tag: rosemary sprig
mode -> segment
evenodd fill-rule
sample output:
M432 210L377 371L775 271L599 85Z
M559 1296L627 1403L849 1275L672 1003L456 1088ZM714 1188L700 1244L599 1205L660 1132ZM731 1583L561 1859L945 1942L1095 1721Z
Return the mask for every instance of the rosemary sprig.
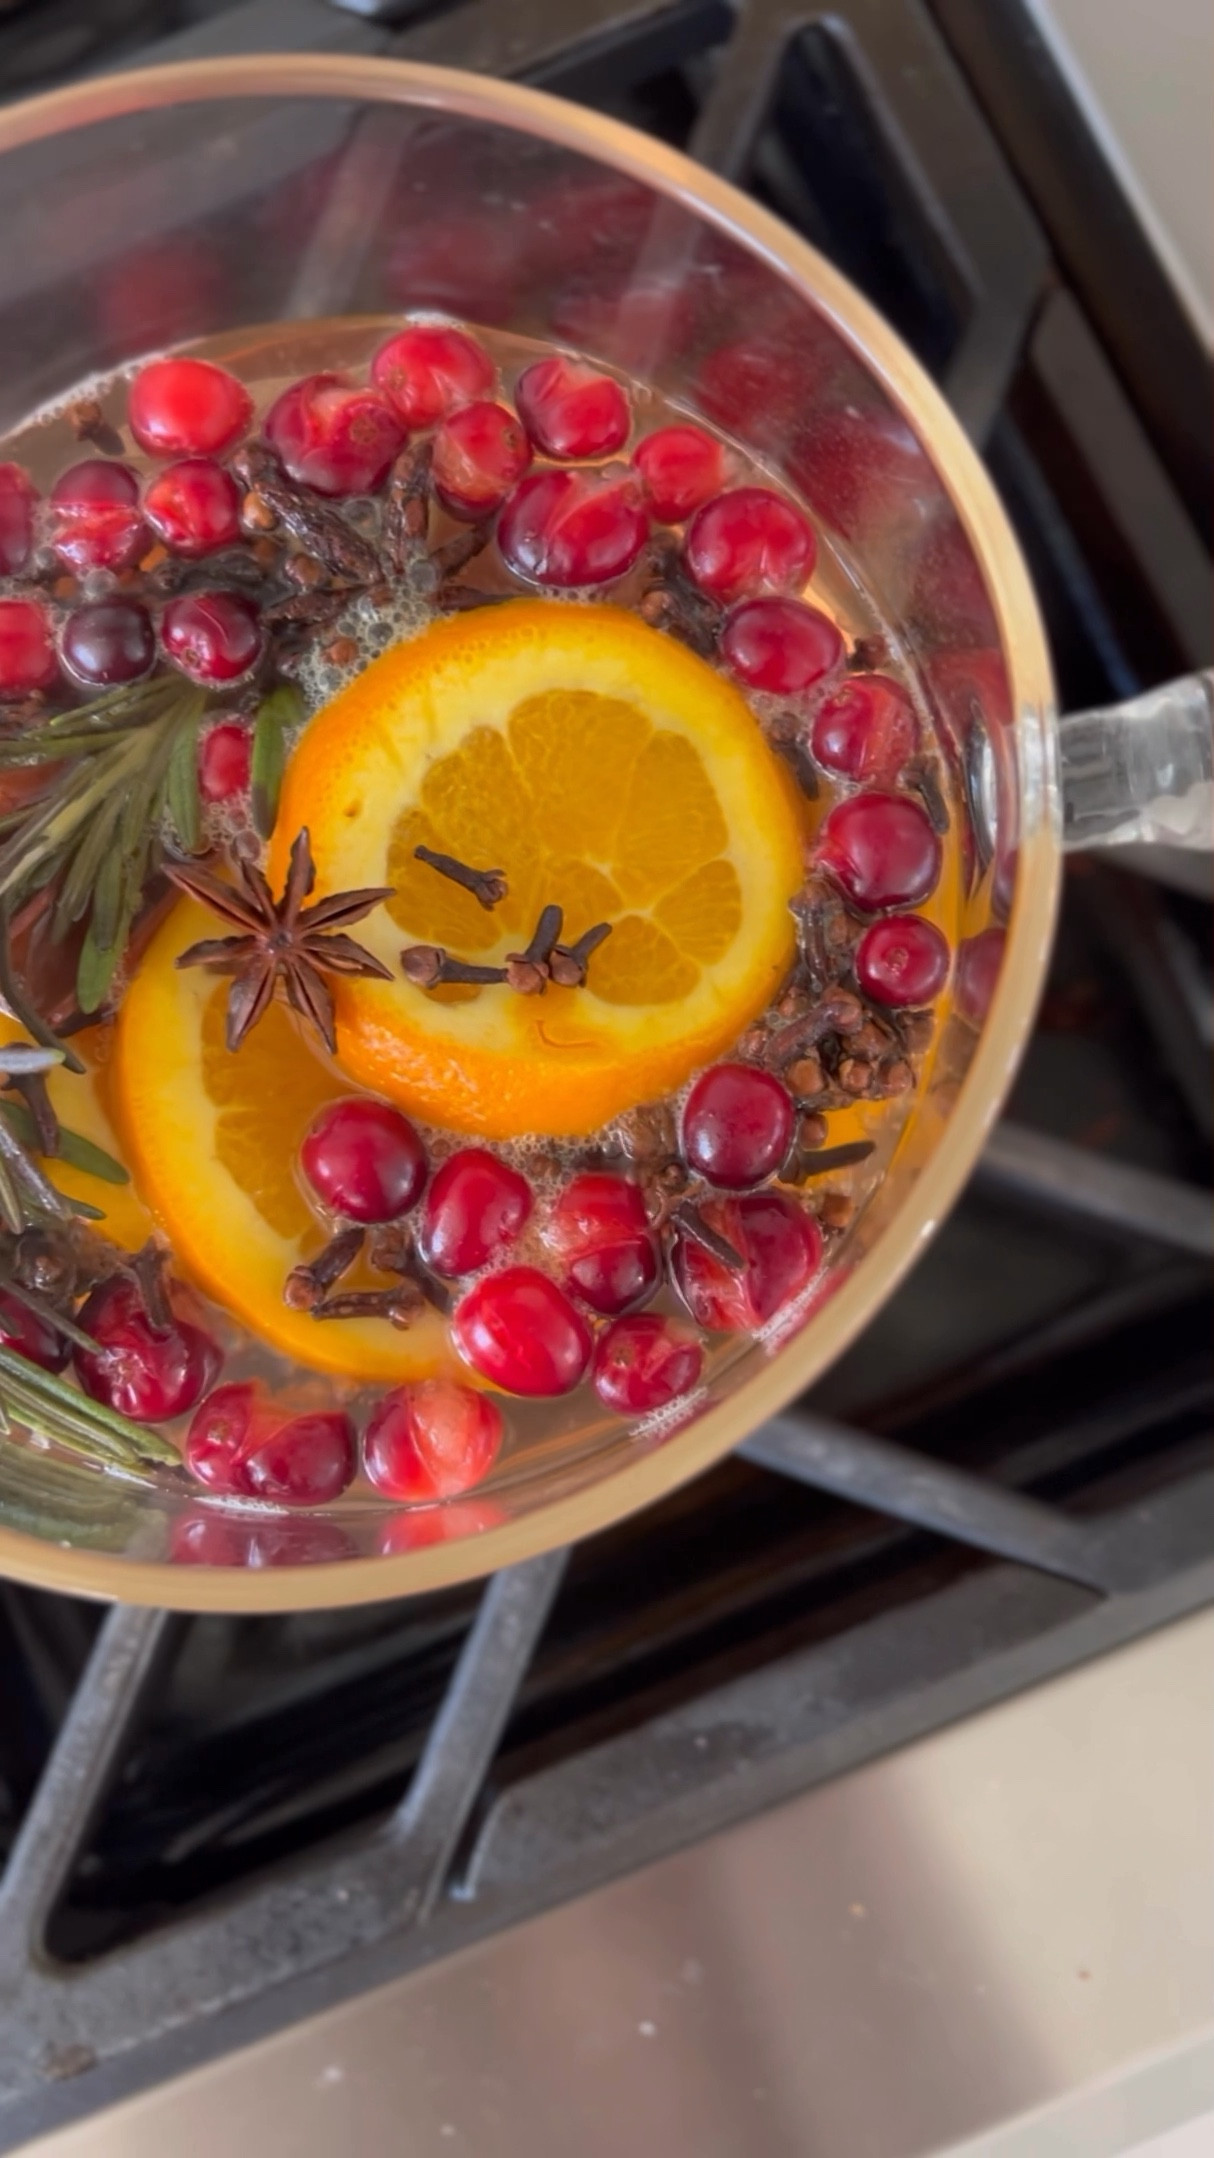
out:
M51 932L60 941L78 921L89 918L77 969L77 998L85 1013L99 1009L121 958L148 880L162 857L164 826L171 824L183 853L197 848L200 826L195 745L207 695L173 674L115 690L0 742L0 763L47 769L49 786L0 844L0 906L7 915L43 885L58 882Z
M86 1396L64 1380L32 1363L0 1344L0 1416L99 1465L110 1464L137 1470L156 1464L180 1466L180 1454L167 1440Z

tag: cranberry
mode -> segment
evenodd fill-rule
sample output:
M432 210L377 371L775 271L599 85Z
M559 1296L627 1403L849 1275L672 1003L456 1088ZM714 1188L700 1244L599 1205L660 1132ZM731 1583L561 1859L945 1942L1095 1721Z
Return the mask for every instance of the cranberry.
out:
M226 1495L259 1497L288 1505L323 1505L337 1498L355 1475L355 1438L349 1418L340 1411L305 1410L293 1412L276 1402L255 1382L220 1385L196 1410L186 1438L185 1462L200 1482Z
M60 648L64 664L76 679L87 684L115 685L133 681L148 673L155 659L155 638L148 610L136 601L113 599L84 604L70 611L62 630Z
M187 458L168 466L151 482L144 499L144 510L148 523L161 540L176 553L189 557L198 557L235 542L240 536L240 495L229 473L211 458Z
M561 1259L564 1287L595 1311L611 1317L643 1301L656 1287L660 1270L656 1241L650 1229L644 1199L639 1186L624 1177L590 1171L574 1177L556 1199L544 1238Z
M905 797L863 792L837 804L828 815L818 836L818 858L860 910L871 911L914 905L930 894L940 876L941 844L920 804Z
M683 1231L679 1233L672 1256L673 1276L695 1320L708 1330L752 1332L770 1320L810 1282L822 1259L822 1236L815 1219L790 1198L778 1192L760 1192L737 1198L707 1201L702 1210L707 1223L736 1250L742 1264L733 1268Z
M454 514L478 517L498 508L528 466L532 454L525 434L516 417L502 406L490 401L479 401L460 408L442 421L434 438L431 469L436 490L444 505Z
M778 1170L788 1151L795 1120L793 1100L784 1085L769 1072L741 1064L720 1064L703 1073L692 1088L682 1115L682 1146L688 1165L711 1183L731 1190L752 1186Z
M47 1370L57 1372L66 1364L70 1351L67 1341L59 1332L9 1291L0 1289L0 1344Z
M24 567L32 544L33 530L33 511L37 496L26 472L15 463L0 463L0 575L15 575Z
M875 1001L890 1006L922 1006L937 998L947 981L950 961L949 946L940 929L917 915L896 915L875 923L866 931L856 952L855 969L860 987Z
M495 1402L484 1393L455 1382L436 1378L403 1386L386 1395L371 1414L364 1438L364 1470L371 1484L391 1498L422 1504L460 1495L484 1479L497 1457L503 1434L503 1418Z
M256 606L245 595L221 590L187 593L169 602L162 617L161 638L166 653L182 671L201 684L230 683L249 671L259 658L264 646L264 633Z
M721 653L732 672L754 689L794 696L808 689L840 666L844 656L844 642L835 624L823 612L794 599L771 598L748 601L732 612L721 635Z
M675 425L657 430L639 443L631 459L643 478L653 516L663 524L681 523L725 487L729 474L729 460L723 443L703 430L691 425Z
M0 697L13 697L46 687L55 680L58 669L48 620L42 608L31 599L0 598Z
M518 1266L485 1276L462 1298L452 1318L452 1335L458 1352L483 1376L508 1392L531 1397L565 1394L579 1383L589 1361L592 1343L588 1327L561 1289L546 1275L531 1267Z
M240 720L223 720L209 729L200 743L198 768L199 790L203 801L213 804L223 803L248 793L251 773L252 738L250 729Z
M330 497L372 492L380 486L405 437L401 422L385 398L372 389L352 387L340 374L326 373L305 377L282 393L265 416L264 433L292 479Z
M217 1343L196 1325L175 1317L171 1326L159 1333L148 1318L135 1282L124 1276L113 1276L93 1290L80 1312L78 1323L98 1344L96 1351L75 1350L75 1364L82 1385L88 1394L136 1422L161 1422L193 1409L217 1375L221 1359Z
M79 574L94 569L120 570L132 566L146 546L147 530L139 506L139 480L132 467L111 460L87 459L71 467L56 481L49 498L52 517L52 546L63 564Z
M594 1355L593 1382L600 1399L608 1407L624 1415L638 1415L664 1407L697 1384L702 1366L702 1349L697 1341L667 1318L647 1313L637 1313L617 1319L601 1336Z
M627 440L631 422L628 402L620 384L580 359L554 353L526 368L516 383L515 400L519 415L533 443L548 456L565 459L601 458L616 453Z
M231 374L210 362L194 358L171 358L152 362L142 368L130 386L127 415L133 436L143 449L157 456L212 455L231 445L246 429L252 414L252 399L242 384Z
M622 575L638 557L647 537L648 519L642 503L639 480L631 473L548 469L521 479L504 506L498 526L498 545L510 568L542 585L566 588L602 583Z
M471 1148L459 1150L440 1166L426 1195L421 1240L425 1261L440 1275L455 1277L477 1271L512 1245L530 1216L533 1201L530 1188L524 1176L486 1150Z
M720 494L696 513L687 531L684 553L691 575L701 588L725 604L756 595L796 593L811 575L817 554L814 533L803 515L781 496L762 487L746 487Z
M916 747L917 731L914 710L899 683L880 675L850 677L822 703L814 719L811 746L816 760L828 770L873 786L891 786Z
M398 1218L414 1206L425 1180L427 1164L423 1145L413 1125L398 1111L386 1103L360 1096L338 1100L319 1111L304 1138L299 1155L303 1174L321 1201L335 1212L362 1223L376 1223Z
M408 429L425 428L455 409L484 397L494 387L494 365L485 349L463 331L440 325L416 325L396 334L377 350L371 365L372 380Z

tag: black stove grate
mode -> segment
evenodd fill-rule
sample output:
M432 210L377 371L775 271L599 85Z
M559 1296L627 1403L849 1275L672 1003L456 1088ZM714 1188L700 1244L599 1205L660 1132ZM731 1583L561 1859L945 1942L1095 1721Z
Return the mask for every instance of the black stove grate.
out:
M899 1294L812 1396L695 1485L589 1543L461 1591L356 1611L243 1620L95 1610L70 1599L0 1586L0 2142L3 2146L581 1891L1194 1606L1214 1593L1207 1280L1210 1249L1209 906L1111 868L1074 863L1046 1003L1012 1103L962 1204ZM1038 580L1066 703L1123 695L1207 659L1208 367L1020 5L956 0L842 0L828 11L783 0L579 0L479 0L457 7L291 0L115 0L90 14L92 45L54 56L59 0L33 1L0 19L0 92L13 96L80 65L129 64L133 39L172 33L137 58L294 48L383 51L521 76L647 127L750 187L833 257L898 324L986 451Z

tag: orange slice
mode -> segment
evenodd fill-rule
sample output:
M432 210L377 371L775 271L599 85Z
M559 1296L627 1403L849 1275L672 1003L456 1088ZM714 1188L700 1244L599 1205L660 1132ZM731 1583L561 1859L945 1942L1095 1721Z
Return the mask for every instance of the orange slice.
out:
M59 1065L47 1074L48 1094L58 1119L65 1128L90 1141L117 1160L121 1150L105 1103L106 1065L111 1043L107 1030L98 1026L76 1036L71 1046L89 1068L78 1075ZM137 1250L151 1234L152 1220L131 1184L115 1184L56 1157L37 1157L53 1184L70 1198L82 1200L102 1213L105 1219L95 1225L100 1233L126 1249ZM21 1026L6 1013L0 1013L0 1044L27 1038Z
M213 917L191 901L172 911L152 942L125 996L117 1025L113 1064L113 1108L136 1187L170 1241L177 1263L202 1289L272 1347L303 1365L365 1381L392 1382L432 1374L452 1361L441 1320L429 1313L403 1334L380 1318L323 1322L289 1309L282 1300L283 1284L293 1265L319 1248L325 1235L295 1179L295 1157L305 1129L321 1104L350 1089L310 1047L286 1006L275 1002L235 1054L224 1047L223 1023L228 984L199 969L176 970L177 954L215 928Z
M739 691L686 649L616 607L521 600L440 622L376 660L310 722L288 765L269 868L280 887L291 840L302 825L310 829L320 895L367 884L393 885L396 896L358 927L358 938L394 968L393 981L343 981L337 989L339 1062L364 1084L433 1122L488 1137L586 1134L634 1103L664 1095L729 1046L776 991L794 951L788 902L802 880L801 831L794 790ZM603 920L613 931L591 960L587 986L525 999L502 987L418 989L400 977L399 952L406 943L439 944L462 958L496 965L527 943L541 906L564 909L564 942ZM508 898L491 912L414 857L419 843L508 877Z

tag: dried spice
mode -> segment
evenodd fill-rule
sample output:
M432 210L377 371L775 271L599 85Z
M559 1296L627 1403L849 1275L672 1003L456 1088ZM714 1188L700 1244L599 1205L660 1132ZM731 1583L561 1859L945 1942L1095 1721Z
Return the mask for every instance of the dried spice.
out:
M429 440L408 448L399 455L393 466L386 486L382 516L381 539L384 562L393 574L401 577L423 550L429 521L428 491L430 482L431 444Z
M380 559L371 543L356 532L341 512L315 493L297 486L288 478L273 451L265 443L253 442L243 446L232 460L232 469L247 491L241 519L256 532L284 529L333 575L360 586L374 583L381 573Z
M391 979L390 969L341 931L391 895L393 887L367 888L335 894L310 906L303 905L316 882L308 832L305 827L293 841L283 896L276 902L261 871L245 859L236 860L237 886L227 885L205 872L169 863L168 874L180 888L212 909L242 933L230 938L201 940L177 957L178 967L197 965L235 976L227 1005L226 1040L229 1050L236 1050L271 1002L276 984L281 980L290 1006L313 1025L330 1054L336 1050L334 1005L324 975Z
M360 1226L351 1226L337 1233L311 1260L300 1263L288 1274L283 1293L284 1301L291 1309L313 1311L323 1300L327 1292L352 1266L362 1250L366 1233Z
M662 540L654 544L645 574L637 610L642 620L678 638L702 658L714 656L724 611L720 605L698 589L683 569L677 541Z
M472 894L486 911L491 911L508 897L508 884L505 872L499 869L477 870L449 855L419 844L414 850L414 857Z

